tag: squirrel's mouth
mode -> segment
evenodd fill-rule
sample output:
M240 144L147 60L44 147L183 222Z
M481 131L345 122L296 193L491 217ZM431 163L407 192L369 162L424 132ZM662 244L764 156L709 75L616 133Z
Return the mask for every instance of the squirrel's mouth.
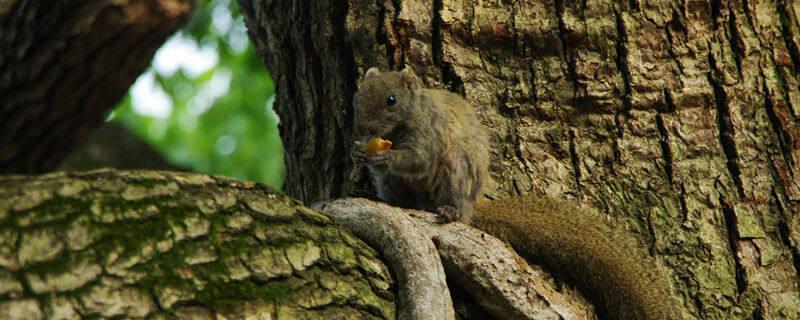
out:
M404 131L406 130L406 127L403 122L399 123L389 130L381 135L379 136L392 141L396 140L401 136L402 136Z
M366 141L370 139L375 137L390 138L396 138L402 135L407 128L401 123L389 128L362 128L356 127L355 135L359 140Z

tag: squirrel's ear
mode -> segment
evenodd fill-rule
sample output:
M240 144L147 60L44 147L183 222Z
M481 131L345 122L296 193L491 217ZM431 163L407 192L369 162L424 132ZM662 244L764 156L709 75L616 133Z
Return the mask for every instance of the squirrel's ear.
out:
M421 81L414 72L412 68L405 66L400 73L402 80L409 89L414 90L418 89L421 85Z
M374 76L376 76L381 73L377 67L373 67L369 69L368 69L364 77L364 80L366 80Z

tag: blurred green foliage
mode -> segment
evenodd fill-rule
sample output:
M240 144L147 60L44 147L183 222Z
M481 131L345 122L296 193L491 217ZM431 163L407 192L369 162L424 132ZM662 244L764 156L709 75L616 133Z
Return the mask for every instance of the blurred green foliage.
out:
M244 180L258 181L280 189L284 180L283 149L277 130L278 117L272 110L273 83L250 43L237 4L230 0L201 1L194 16L187 26L171 38L158 52L150 69L140 77L124 99L108 118L112 121L118 121L149 143L172 163L197 172L220 174Z

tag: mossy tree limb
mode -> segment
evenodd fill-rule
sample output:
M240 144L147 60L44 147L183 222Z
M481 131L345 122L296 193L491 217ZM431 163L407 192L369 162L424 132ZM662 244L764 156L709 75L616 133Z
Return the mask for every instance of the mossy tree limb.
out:
M174 316L192 319L211 319L214 315L232 319L258 315L279 318L317 319L328 318L395 319L393 279L374 251L342 229L333 225L331 219L259 184L243 183L225 178L183 173L94 171L85 173L0 177L0 317L4 319L115 318L138 318L165 319Z

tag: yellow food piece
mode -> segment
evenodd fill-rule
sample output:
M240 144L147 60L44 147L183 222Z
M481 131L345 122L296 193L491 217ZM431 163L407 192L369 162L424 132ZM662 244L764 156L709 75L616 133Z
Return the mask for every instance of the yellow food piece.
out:
M378 137L379 138L373 138L369 140L366 144L364 148L367 155L372 156L381 151L389 150L392 145L392 142Z

